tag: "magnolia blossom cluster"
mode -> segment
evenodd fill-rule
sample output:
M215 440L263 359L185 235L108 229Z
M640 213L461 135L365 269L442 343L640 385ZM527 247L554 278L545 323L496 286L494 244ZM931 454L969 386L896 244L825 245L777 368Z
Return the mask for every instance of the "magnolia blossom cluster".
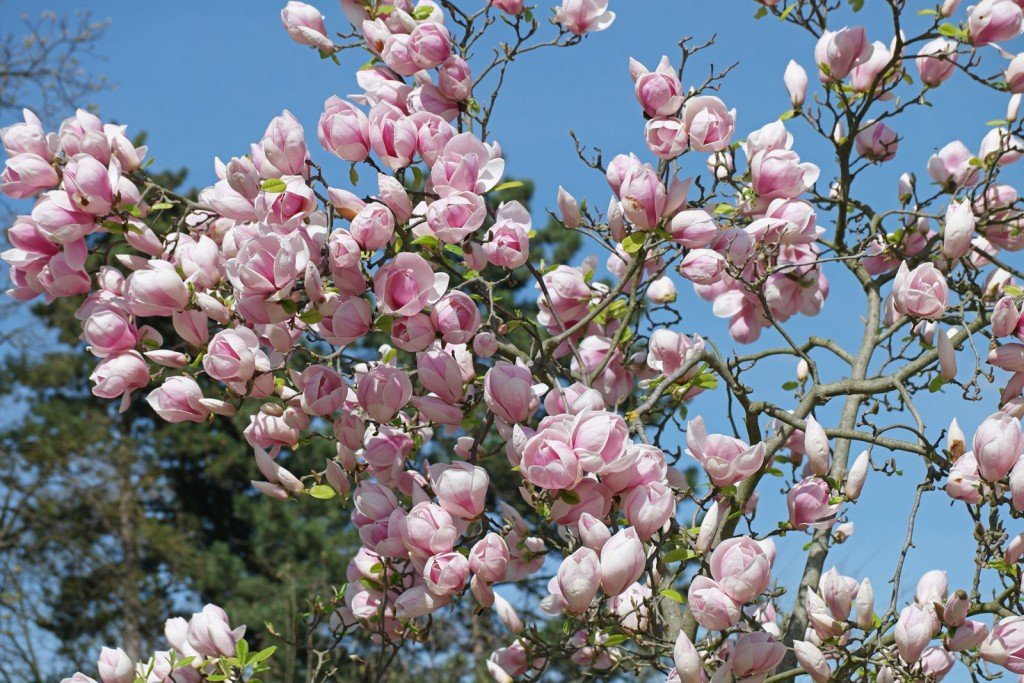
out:
M999 620L991 632L985 624L968 618L970 603L966 590L958 590L949 594L946 571L932 570L922 575L917 584L913 602L902 609L896 622L893 641L887 652L879 653L881 661L890 660L892 665L880 664L876 680L887 682L903 680L904 670L927 680L942 680L955 664L954 654L976 648L981 658L1019 673L1021 669L1010 662L1011 656L1005 649L1006 638L1012 641L1014 626ZM794 641L795 654L801 665L816 683L831 680L828 660L835 655L836 645L850 639L857 630L870 631L876 618L874 589L868 578L858 582L856 578L841 575L834 567L822 575L816 590L808 590L805 599L810 624L804 639ZM1009 645L1016 651L1019 646ZM937 639L939 644L931 645Z
M914 603L876 622L872 584L829 571L796 598L808 628L785 636L772 580L776 535L807 532L815 543L843 542L855 528L845 516L877 465L868 448L847 464L850 438L891 445L887 429L829 428L820 422L832 396L871 396L874 390L822 383L808 350L820 345L851 365L851 383L889 381L867 373L877 365L819 341L796 347L799 406L771 411L740 378L744 363L726 361L713 343L655 321L677 298L675 274L691 282L738 343L750 343L797 315L818 315L830 291L824 262L841 261L875 297L869 334L893 335L905 325L925 361L878 392L908 392L906 384L934 369L940 386L958 381L957 354L969 332L990 328L993 348L977 360L1012 373L995 414L978 426L971 453L956 422L947 430L948 463L932 453L952 499L1024 511L1024 319L1018 286L998 255L1024 248L1018 193L991 178L1024 153L1024 143L1011 132L1017 107L983 139L977 157L960 141L942 147L926 165L935 188L919 192L912 175L901 176L893 217L848 201L849 178L820 193L819 166L802 160L783 119L736 139L736 114L707 86L683 90L682 71L665 56L653 70L632 59L627 68L642 113L647 150L596 161L613 194L602 216L561 188L556 201L564 228L583 232L608 252L603 279L594 254L574 263L542 264L528 207L496 198L507 188L502 148L487 137L481 78L516 53L472 66L473 22L446 14L450 3L341 1L351 35L373 58L356 75L360 93L326 98L319 121L307 123L323 151L372 174L369 190L340 186L315 160L304 123L285 110L245 154L215 163L217 181L192 200L155 185L125 131L81 110L50 134L32 113L0 133L7 156L0 192L35 203L8 231L14 298L79 297L82 340L96 360L93 393L127 407L137 391L166 422L202 422L254 407L244 436L254 451L255 489L282 502L303 495L349 501L360 542L328 622L336 636L362 634L379 647L421 640L431 615L462 603L493 612L510 634L486 665L496 681L538 675L560 653L579 666L605 672L637 655L622 642L634 638L673 682L763 682L789 657L817 682L851 670L850 642L877 643L855 663L880 682L947 674L959 654L1024 673L1024 617L1003 615L991 627L967 618L975 607L964 591L949 592L941 570L922 576ZM888 44L869 41L863 26L821 31L813 56L824 97L856 103L890 102L912 59L925 92L948 81L970 50L1009 40L1022 32L1024 11L1014 0L983 0L968 10L966 22L909 50L901 33ZM242 634L209 605L191 619L167 622L171 649L140 669L120 651L104 649L99 665L102 682L200 680L235 652ZM900 141L888 118L850 116L823 134L858 171L895 158ZM613 23L607 0L565 0L553 11L554 45L567 46ZM498 588L532 579L549 580L538 609L566 625L562 643L550 647ZM330 36L320 10L293 0L280 13L288 36L330 58L348 47ZM748 414L731 435L710 431L703 416L677 417L721 380ZM788 518L762 534L754 529L759 480L785 461L794 469L782 487ZM515 272L533 277L538 315L530 321L494 293ZM521 1L489 0L480 21L533 32L539 24ZM862 219L855 249L819 225L819 211L838 206ZM794 118L808 107L808 73L794 60L783 76ZM669 606L682 601L691 622L659 641ZM312 439L329 441L336 454L321 467L302 460ZM1024 93L1024 64L1018 56L1006 68L1006 88ZM1006 541L1002 562L1012 566L1024 553L1024 534ZM681 165L696 152L707 177L681 178ZM515 475L510 492L491 485L495 467ZM662 432L673 418L685 435L676 445ZM388 340L376 351L362 343L372 333ZM683 504L694 507L692 526L678 519ZM698 479L689 481L680 468L695 464ZM439 447L441 432L456 445Z
M169 619L164 624L164 634L170 648L157 652L147 660L136 663L120 648L102 648L97 664L99 683L160 683L173 681L177 683L198 683L205 680L217 680L208 676L218 676L223 670L219 665L228 658L234 658L238 651L237 645L247 631L245 626L232 628L227 614L219 606L208 604L188 619L177 617ZM61 683L98 683L94 678L79 672L70 677L63 679ZM255 667L263 660L249 660Z
M733 149L742 146L749 170L735 186L735 204L720 204L713 215L703 208L689 206L686 199L692 180L675 177L667 185L659 170L632 154L616 156L608 165L605 176L614 194L607 212L607 228L614 240L622 242L632 234L652 231L666 238L669 253L678 258L675 271L692 282L699 296L713 303L714 315L728 319L731 337L746 344L757 340L762 330L774 321L783 322L796 314L817 315L828 295L828 280L817 263L819 250L815 242L821 233L813 206L799 197L813 187L820 173L818 166L802 161L793 148L793 137L779 120L751 133L741 145L731 142L736 129L736 115L717 96L685 94L680 79L667 57L663 58L654 72L635 60L629 64L636 97L647 120L645 136L649 150L658 158L670 162L690 151L708 154L707 166L716 179L724 181L735 174ZM658 304L674 300L675 292L670 279L663 275L650 284L647 295ZM576 200L563 190L558 201L567 227L578 227L581 221ZM644 272L662 273L665 267L657 256L644 263ZM620 248L619 260L628 264L634 255Z

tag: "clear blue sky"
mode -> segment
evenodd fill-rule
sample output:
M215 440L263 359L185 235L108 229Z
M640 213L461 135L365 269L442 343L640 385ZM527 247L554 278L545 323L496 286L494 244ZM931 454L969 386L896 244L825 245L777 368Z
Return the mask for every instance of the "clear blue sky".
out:
M188 167L190 184L203 185L213 182L213 156L226 158L247 152L249 143L259 138L269 120L287 107L304 123L315 155L327 160L315 140L315 124L325 97L357 92L352 72L364 59L353 54L343 57L341 68L290 41L277 17L284 0L190 0L171 3L97 3L96 16L109 16L113 22L99 51L108 59L86 65L110 78L117 88L93 97L103 119L128 124L130 132L146 130L156 169ZM578 163L568 133L572 127L585 143L602 148L607 156L632 150L648 158L642 139L643 124L626 69L630 55L653 67L662 53L677 57L677 41L685 34L702 41L717 33L719 45L696 59L685 83L700 83L711 59L718 66L740 62L720 92L727 104L738 109L738 137L775 119L789 105L781 78L788 59L795 58L813 74L813 44L805 33L770 18L754 22L755 2L745 0L611 0L618 19L609 31L591 36L579 47L524 56L512 69L492 128L508 159L508 173L536 180L535 220L553 203L559 183L599 208L607 205L609 191L602 177ZM900 118L896 129L905 136L896 160L867 174L861 191L880 207L895 204L895 180L901 171L912 170L925 182L924 162L935 149L958 137L974 150L988 129L984 122L1004 116L1006 98L983 90L958 74L933 99L937 107ZM878 474L870 477L862 501L849 512L859 532L830 558L846 574L872 577L880 603L887 600L885 582L903 539L902 520L910 506L918 469L908 460L904 480L885 481ZM948 568L952 587L968 586L973 548L967 515L940 492L926 499L905 577L910 591L921 572L939 565ZM796 323L796 335L830 335L848 344L859 338L861 298L849 279L832 270L832 292L822 315ZM969 435L995 403L964 405L954 393L921 399L935 434L956 415ZM710 316L710 306L680 286L685 331L713 337L725 352L733 346L722 322ZM6 28L23 11L37 12L42 6L63 12L80 8L81 2L11 0L0 5L0 23ZM843 17L842 23L866 23L871 38L889 43L892 37L883 3L874 0L858 18ZM831 161L805 124L791 123L799 153L823 167L822 178L828 177ZM703 413L711 428L725 429L722 393L716 392L697 399L690 414ZM791 378L794 364L787 360L762 373L765 396L784 400L778 386ZM800 571L787 547L798 551L805 539L797 535L780 550L776 575L791 580ZM784 518L781 498L768 480L762 485L763 515ZM346 25L335 1L318 2L331 31ZM344 166L333 164L334 182L343 187L348 183ZM691 160L695 172L703 169L703 158ZM910 15L913 28L921 19ZM779 343L770 333L765 342ZM827 216L818 220L830 229Z

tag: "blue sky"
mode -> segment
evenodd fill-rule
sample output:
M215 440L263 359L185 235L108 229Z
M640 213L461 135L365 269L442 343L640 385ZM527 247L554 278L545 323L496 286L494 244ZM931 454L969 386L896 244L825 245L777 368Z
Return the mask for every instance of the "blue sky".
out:
M631 150L650 160L643 146L643 123L626 66L630 55L653 67L662 54L678 57L677 41L686 34L701 42L717 33L718 45L699 56L684 78L685 84L703 82L709 61L718 66L740 62L720 91L727 104L738 109L738 137L777 118L789 106L781 76L790 57L813 72L811 37L774 19L753 20L756 3L746 0L611 0L619 18L608 31L591 36L579 47L524 56L511 70L492 128L506 155L508 174L536 180L535 220L543 220L542 210L552 207L559 183L594 206L606 207L609 193L603 177L578 162L568 132L572 128L586 144L602 148L607 158ZM315 126L324 98L358 91L352 74L365 57L343 55L341 68L289 40L280 26L278 0L221 0L215 3L192 0L172 3L101 3L93 13L113 19L99 52L108 58L85 66L106 75L117 88L92 97L102 117L129 125L129 132L147 131L156 169L188 167L188 184L203 185L213 182L213 156L224 159L247 152L249 143L259 138L270 119L287 107L306 127L315 158L328 159L315 141ZM895 205L895 180L903 170L913 170L926 183L925 162L933 150L958 137L974 150L987 131L986 120L1003 118L1007 97L987 92L958 74L932 98L936 106L898 119L896 128L904 137L896 160L865 175L861 195L880 206ZM863 500L849 511L858 533L829 558L846 574L871 577L880 603L887 603L886 579L903 540L902 520L910 506L919 469L902 455L906 476L897 481L870 474ZM905 586L911 591L920 573L937 566L948 568L953 587L968 587L973 549L968 516L939 491L926 498L915 537L918 543L906 565ZM833 270L831 295L821 316L797 321L794 334L832 336L849 345L859 339L861 298L852 281ZM996 404L964 404L956 393L923 397L921 405L935 434L957 415L968 435ZM734 347L708 305L681 284L679 304L685 330L714 338L724 352ZM829 173L831 162L826 148L803 123L792 122L796 150ZM870 37L888 43L892 37L883 2L869 2L861 17L842 17L840 23L866 23ZM781 547L775 575L791 581L800 571L802 537L795 536ZM792 377L794 363L785 359L762 371L764 397L786 400L778 386ZM710 428L725 429L722 392L699 397L690 414L704 414ZM784 518L784 507L773 481L762 484L763 516ZM0 24L6 25L22 11L39 11L36 0L10 0L0 5ZM346 21L334 1L319 2L330 30L342 30ZM327 163L331 179L342 188L348 184L346 166ZM61 12L79 8L82 3L51 0L45 6ZM825 375L837 380L839 368L824 364ZM703 170L703 158L690 160L694 173ZM923 20L910 15L911 31ZM767 333L765 343L779 342ZM830 229L827 216L818 221Z

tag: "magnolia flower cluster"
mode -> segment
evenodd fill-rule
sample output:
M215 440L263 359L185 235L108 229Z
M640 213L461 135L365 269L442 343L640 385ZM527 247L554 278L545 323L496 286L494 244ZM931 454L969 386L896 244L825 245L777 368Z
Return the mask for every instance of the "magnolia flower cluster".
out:
M1024 317L1016 284L997 256L1024 248L1017 192L989 178L1024 154L1024 143L1010 132L1016 110L982 140L977 157L959 140L937 150L925 169L936 187L919 193L913 175L899 178L899 210L883 215L846 201L843 184L820 193L818 165L801 160L785 121L808 108L808 73L794 60L783 75L792 111L737 140L736 115L708 86L684 90L682 72L665 56L653 70L632 59L628 66L652 162L628 152L596 162L613 194L603 215L560 188L557 202L563 226L584 232L608 252L604 282L593 254L576 263L542 264L528 208L516 201L497 202L507 183L502 149L484 134L474 92L502 61L471 67L472 26L445 13L450 3L341 1L351 34L373 58L356 75L359 93L326 98L319 120L306 122L323 151L372 174L369 190L339 186L315 160L304 123L285 110L245 154L215 163L217 181L192 201L155 185L125 131L81 110L50 134L32 113L0 133L8 160L0 179L0 192L35 203L8 231L14 298L78 297L83 341L96 360L93 392L126 408L137 391L164 421L198 423L254 407L244 436L254 451L254 488L273 499L341 498L361 539L328 622L335 636L363 632L376 646L420 640L432 614L465 601L492 611L511 636L486 664L495 681L541 675L554 652L502 594L500 585L548 579L539 610L566 624L562 649L576 665L603 672L637 655L621 642L635 637L675 682L764 681L790 656L817 682L850 665L849 643L877 643L859 662L880 682L947 674L957 653L1024 673L1023 617L1004 616L990 627L967 618L974 607L964 591L949 592L942 571L922 576L915 600L878 631L871 583L829 571L797 598L807 631L783 636L772 580L776 535L805 531L819 543L844 542L855 528L844 516L877 466L868 448L847 464L845 438L881 444L892 430L829 429L819 422L836 383L823 388L807 350L823 345L842 360L853 355L820 342L796 347L799 408L754 413L742 363L726 361L710 342L656 322L677 298L674 273L689 281L741 344L797 316L820 313L830 292L824 261L843 261L876 297L871 329L889 337L906 324L927 360L904 383L934 368L941 384L957 382L957 347L984 324L992 329L988 364L1012 373L995 414L978 426L970 453L955 421L947 436L946 492L971 506L1007 504L1024 514ZM821 31L813 56L823 94L846 104L890 100L912 60L925 91L942 86L968 58L963 51L1009 40L1021 32L1024 12L1014 0L983 0L968 10L967 21L909 52L902 39L870 42L863 26ZM138 667L121 651L104 650L99 663L102 682L199 680L236 653L241 634L219 609L209 605L191 619L167 622L171 650ZM894 159L900 141L888 118L846 117L824 136L862 168ZM680 409L721 380L746 409L747 437L710 432L702 416L678 418ZM608 27L615 17L606 0L564 0L552 13L560 47ZM349 47L329 36L320 10L293 0L280 11L289 37L330 57ZM794 468L782 487L788 518L767 533L754 532L758 481L784 461ZM859 247L835 259L817 212L839 204L864 218ZM495 296L497 287L523 272L533 279L538 315L531 321ZM520 0L490 0L479 16L517 31L540 25ZM671 656L648 637L677 597L694 623L659 644L675 644ZM331 442L336 454L319 468L301 460L313 438ZM1006 68L1006 88L1024 93L1024 62L1018 56ZM685 154L699 153L708 178L680 178ZM1024 556L1024 533L1006 542L1002 561L1011 566ZM491 486L496 467L515 475L512 491ZM868 374L878 364L849 360L860 380L888 381ZM661 433L676 418L686 447ZM676 517L683 502L694 507L692 527ZM372 333L388 341L374 352L362 342ZM694 462L699 476L690 481L679 468ZM656 438L644 422L662 415ZM966 322L963 310L978 311L980 324ZM529 353L514 333L529 331ZM672 586L689 580L685 600ZM438 447L442 431L456 445Z
M173 680L178 683L198 683L204 680L217 680L209 677L219 675L222 670L218 665L227 658L234 658L238 651L237 644L245 635L246 626L232 628L227 614L219 606L208 604L188 619L177 617L168 619L164 626L164 634L170 648L157 652L147 660L136 663L120 648L102 648L97 664L100 683L160 683ZM77 673L70 677L63 679L62 683L98 683L94 679L82 673ZM254 666L258 666L263 659L247 660Z

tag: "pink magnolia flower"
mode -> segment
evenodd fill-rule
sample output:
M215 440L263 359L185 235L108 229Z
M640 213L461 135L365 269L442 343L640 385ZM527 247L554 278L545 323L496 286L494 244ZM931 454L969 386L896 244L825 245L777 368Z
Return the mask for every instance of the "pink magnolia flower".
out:
M560 430L550 428L542 430L528 440L523 449L520 470L525 480L541 488L551 490L568 490L576 486L581 480L584 474L579 457L570 444L569 436Z
M733 674L741 680L754 679L773 673L781 662L786 653L786 647L775 639L771 634L763 631L757 631L752 633L741 635L733 646L729 658L729 662Z
M120 169L116 162L109 167L87 154L80 154L72 157L64 168L63 176L64 188L73 204L84 212L99 216L109 213L114 205L114 195L118 180ZM8 168L13 168L12 163L19 158L16 157L8 162ZM46 170L53 171L47 163ZM43 176L47 175L44 169Z
M683 103L682 88L678 75L667 56L663 56L656 69L652 72L635 59L630 58L630 74L633 80L637 99L646 114L651 117L672 116L678 112Z
M57 173L46 159L36 153L26 152L15 155L8 159L0 177L0 191L15 199L22 199L31 197L40 192L54 188L58 183Z
M575 614L581 614L587 610L596 594L601 582L601 570L599 557L593 550L584 547L579 549L564 559L559 567L556 577L558 590L565 604L566 611Z
M720 630L728 628L738 623L742 614L740 606L721 590L717 582L703 575L697 575L691 582L688 592L688 605L696 621L705 628L711 630Z
M245 626L241 626L234 629L230 627L228 617L224 610L212 604L206 604L200 612L194 613L188 623L187 642L193 649L201 655L209 657L229 657L235 654L237 641L242 638L245 632Z
M929 87L937 87L947 80L955 71L958 59L957 44L944 38L936 38L921 47L915 60L922 82Z
M418 69L431 69L439 65L451 56L451 40L449 32L442 23L429 21L425 21L417 25L410 34L408 49Z
M89 351L99 357L106 357L112 354L133 349L139 341L138 330L123 311L111 308L94 311L82 324L82 338L89 346Z
M645 140L649 149L659 158L668 160L676 158L684 152L688 145L688 133L683 124L677 117L656 117L648 121L645 127Z
M784 83L790 98L791 103L794 108L801 108L805 101L808 84L808 77L805 69L793 60L790 60L784 74Z
M587 472L606 473L624 471L631 463L626 454L627 447L630 443L629 429L624 419L617 414L601 410L594 411L583 411L577 414L570 427L569 442L579 459L582 469Z
M647 557L643 546L634 529L626 527L607 540L600 549L600 563L601 585L606 595L611 596L619 595L630 585L637 581L645 569Z
M1005 478L1024 451L1024 437L1019 420L1002 412L998 412L985 419L975 432L973 442L973 453L977 462L979 475L986 481L995 482Z
M971 165L972 154L962 142L954 141L946 145L930 158L927 165L927 170L930 177L945 188L952 189L972 186L978 183L979 170L977 166Z
M431 320L435 328L445 342L452 344L463 344L471 340L479 328L481 323L480 313L476 303L470 296L456 289L442 296L435 304L431 312Z
M147 263L148 267L134 272L125 281L125 298L132 313L139 317L156 316L169 316L173 313L185 308L189 300L189 291L172 264L166 261L153 259Z
M416 361L417 373L417 378L425 389L435 394L447 403L452 404L458 403L462 397L464 389L462 375L457 361L449 352L438 347L434 347L424 352L417 353Z
M438 505L430 502L421 502L414 506L407 515L400 517L399 530L402 541L412 556L424 560L431 556L452 551L458 531L450 514Z
M412 385L406 372L393 366L381 363L374 366L358 378L356 393L359 403L371 418L380 423L388 422L408 403L412 395Z
M507 544L501 536L493 532L489 532L472 547L469 554L470 569L478 578L491 583L505 580L507 567L510 560L510 552Z
M723 592L739 604L750 602L767 589L772 562L771 558L762 545L748 537L742 536L725 540L715 549L710 562L711 574Z
M714 96L698 96L687 99L683 109L682 119L689 135L690 145L694 150L702 152L719 152L728 147L735 129L736 109L728 110L722 100Z
M135 677L135 668L133 662L121 648L114 649L103 646L97 663L97 667L102 683L134 683Z
M916 604L911 604L902 610L894 630L896 644L902 659L909 663L917 662L927 644L939 629L940 625L934 613L930 606L926 608Z
M370 151L369 120L363 112L353 105L333 95L325 101L324 112L320 118L317 132L319 141L323 147L346 161L355 162L365 161Z
M980 46L1012 39L1020 35L1024 22L1024 10L1013 0L982 0L977 5L972 7L968 17L968 31L972 45Z
M11 157L24 153L32 153L38 155L48 161L52 159L57 146L57 136L53 134L47 135L38 116L29 109L22 109L23 121L0 129L0 142L7 153Z
M465 519L475 519L484 512L484 504L489 482L488 475L483 468L464 462L455 462L450 464L434 464L429 466L429 476L441 507L453 515Z
M281 20L289 36L297 43L314 47L325 53L334 52L334 44L328 37L323 17L316 8L297 0L289 0L288 4L281 11Z
M553 331L561 330L584 318L588 311L593 292L580 270L566 265L560 265L543 275L544 290L537 286L541 293L537 303L541 311L537 319Z
M765 456L765 446L762 441L752 447L737 439L718 434L707 435L702 416L688 422L686 440L689 454L701 463L714 485L720 487L730 486L757 472L763 464Z
M995 625L979 648L979 655L987 661L999 665L1013 673L1024 674L1024 617L1014 616L1000 619Z
M899 139L897 133L890 127L882 122L868 122L865 127L859 130L855 137L857 152L862 156L872 161L881 162L890 160L895 157L898 149Z
M931 262L918 265L912 272L903 261L893 282L893 300L895 308L899 313L932 321L942 316L946 309L948 297L948 287L943 276Z
M604 30L612 24L615 18L615 13L608 10L608 0L563 0L560 6L556 9L555 20L566 30L580 37L589 32L595 32Z
M151 392L147 398L147 402L160 417L166 421L174 423L187 421L200 423L204 421L211 411L202 403L203 397L202 391L197 382L191 377L183 375L168 377L160 387Z
M812 187L818 178L820 170L816 165L806 162L802 163L796 153L788 150L768 149L755 153L750 161L752 186L758 197L765 199L793 199Z
M274 118L268 126L259 145L253 145L251 150L254 163L264 177L278 177L289 175L306 176L308 172L307 163L309 157L303 128L294 115L286 110L279 116Z
M100 362L90 376L90 380L94 382L93 393L101 398L112 398L121 397L120 411L127 409L132 391L147 386L150 380L149 366L138 352L132 350L109 355Z
M382 101L371 109L369 117L369 136L371 148L390 169L395 170L408 166L417 150L417 129L413 121L394 105Z
M434 273L429 263L419 255L407 252L401 252L390 261L378 269L374 276L374 290L378 306L384 313L399 316L408 316L421 312L423 308L436 302L447 288L449 277L443 273Z
M796 529L805 529L809 527L825 529L831 527L835 522L835 517L840 505L829 505L831 490L827 482L817 477L807 477L792 487L787 495L787 506L789 513L789 521Z
M323 416L329 415L341 409L348 395L349 388L340 374L331 368L323 365L310 365L295 377L296 388L301 392L300 406L306 414Z
M873 46L867 39L864 27L844 28L834 31L825 31L817 43L815 49L815 60L819 69L819 76L823 82L841 81L853 71L855 67L867 61L872 56Z
M435 555L427 559L423 572L424 581L428 590L436 595L445 596L458 594L463 590L470 574L469 563L465 556L457 552L447 552Z
M470 97L472 86L472 74L468 62L456 55L451 55L438 67L438 90L445 97L455 101L465 100Z
M641 540L647 540L656 533L661 530L670 517L674 516L676 508L676 500L672 489L657 480L644 485L634 487L625 497L622 503L623 512Z
M510 425L525 421L537 407L538 400L535 394L532 374L528 368L505 361L499 361L485 374L484 389L484 398L489 410Z
M517 201L501 203L495 217L495 223L488 231L487 240L482 247L488 262L501 267L512 269L519 268L529 260L529 233L532 228L532 222L528 211Z
M945 489L947 493L951 498L964 501L970 504L977 504L981 502L984 485L979 475L978 463L973 452L968 452L957 458L950 472Z

